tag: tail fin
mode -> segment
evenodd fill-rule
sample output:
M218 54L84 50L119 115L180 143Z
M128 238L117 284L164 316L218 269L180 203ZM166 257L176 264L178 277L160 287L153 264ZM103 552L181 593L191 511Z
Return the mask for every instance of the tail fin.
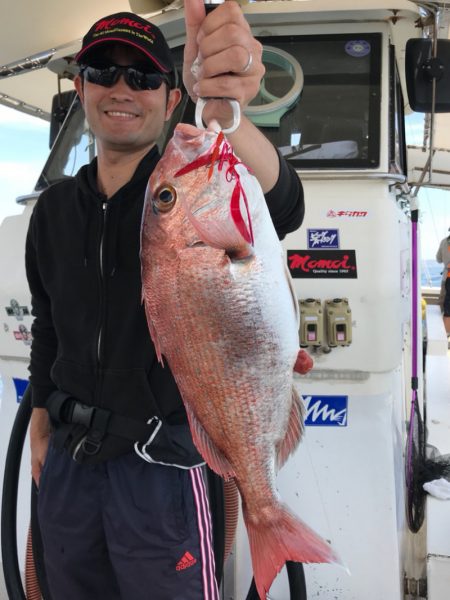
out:
M305 563L340 563L339 559L332 549L330 545L297 517L285 505L279 504L273 519L265 522L261 520L255 522L249 519L244 507L244 518L247 529L250 546L255 582L261 600L265 600L273 581L284 565L286 561L291 561Z

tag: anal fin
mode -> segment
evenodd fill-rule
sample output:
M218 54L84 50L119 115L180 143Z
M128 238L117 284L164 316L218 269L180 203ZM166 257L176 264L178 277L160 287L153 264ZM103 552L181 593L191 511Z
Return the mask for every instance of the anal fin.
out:
M277 466L279 470L286 461L291 453L296 449L301 439L304 427L303 424L303 417L304 409L302 400L294 387L292 389L292 404L286 433L284 438L277 448Z

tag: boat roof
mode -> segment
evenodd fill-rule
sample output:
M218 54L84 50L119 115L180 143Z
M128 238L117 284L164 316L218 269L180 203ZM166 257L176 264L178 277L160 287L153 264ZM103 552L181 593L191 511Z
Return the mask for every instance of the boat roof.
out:
M131 11L164 24L171 20L170 12L183 6L183 0L108 0L99 4L88 0L78 0L75 11L65 3L54 0L43 0L36 2L17 0L13 3L0 0L3 4L3 14L8 16L0 20L0 34L2 41L2 49L0 59L0 103L18 110L50 121L52 97L58 92L73 89L72 78L75 71L70 68L71 59L80 47L82 37L96 19L108 13ZM352 0L278 0L264 2L264 12L273 15L277 13L300 11L304 14L305 22L319 22L316 14L320 13L320 20L360 22L370 20L407 18L410 24L420 17L424 20L435 12L439 14L438 26L438 37L449 39L450 7L448 2L436 2L400 0ZM450 113L433 115L433 147L444 153L444 162L450 164ZM245 11L250 16L261 11L260 2L242 2ZM426 163L426 157L424 151L412 153L418 169ZM429 139L424 136L423 148L429 148ZM450 184L450 171L444 180ZM425 114L425 121L431 119Z
M68 8L67 3L50 0L31 2L27 0L16 0L12 3L1 0L4 5L4 14L9 16L0 20L0 38L2 42L0 61L0 103L49 120L52 96L58 92L57 76L45 66L56 56L75 54L80 45L82 37L96 19L110 13L130 10L144 16L161 14L182 6L182 0L177 0L169 4L170 0L108 0L100 3L89 0L77 0L76 9ZM367 9L378 14L378 18L386 17L394 11L417 10L413 2L406 0L361 0L357 3L352 0L286 0L282 2L264 2L264 11L270 13L282 11L299 10L305 13L305 21L314 13L340 13L339 19L367 19ZM246 5L245 10L250 13L261 8L258 1ZM59 83L62 89L72 89L71 79L62 79Z

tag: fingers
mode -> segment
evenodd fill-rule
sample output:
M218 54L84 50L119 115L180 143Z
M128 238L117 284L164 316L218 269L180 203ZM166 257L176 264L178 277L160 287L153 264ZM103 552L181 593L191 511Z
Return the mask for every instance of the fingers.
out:
M199 50L197 39L200 27L204 20L206 14L203 0L184 0L186 38L184 50L183 69L183 81L186 89L191 98L195 102L197 98L193 91L193 87L195 83L196 79L193 75L191 69L192 65L196 59Z
M197 38L200 27L205 18L205 8L203 0L184 0L185 21L186 31L186 39L184 53L184 60L192 63L196 58L198 51L198 45Z
M262 46L255 40L257 45L252 45L252 49L248 49L241 46L235 46L204 60L200 67L198 80L194 87L194 91L197 97L218 97L235 98L244 108L256 96L259 90L261 80L266 72L261 60L262 52ZM229 65L227 71L223 72L223 64ZM251 54L251 65L249 58Z
M204 2L203 0L184 0L184 11L186 28L187 38L196 28L198 29L202 23L205 17L206 12Z
M234 98L244 107L255 97L259 90L261 80L264 75L265 69L262 63L262 45L255 39L239 5L232 0L225 1L205 17L204 0L185 0L185 15L187 36L184 55L183 78L186 88L194 101L199 97L223 97ZM194 62L194 76L190 70Z
M209 14L200 27L197 38L200 63L197 75L197 84L194 89L196 96L210 96L236 98L243 108L255 97L259 90L261 80L265 72L262 60L263 49L261 43L254 38L247 22L238 4L228 0Z
M257 64L261 63L262 51L262 47L260 43L255 40L249 42L247 46L239 44L230 46L201 60L198 71L198 78L210 78L225 74L230 74L242 75L249 72L255 62L255 72L260 76L265 72Z
M198 30L197 41L200 45L205 37L209 37L216 33L219 46L230 41L230 38L226 39L220 39L222 32L227 32L227 36L231 36L231 42L238 43L241 35L245 33L251 36L251 32L250 27L246 20L240 7L235 1L227 1L217 7L213 11L209 13L207 18L202 21ZM226 26L227 30L224 29Z
M213 98L229 98L236 99L243 108L255 97L259 87L260 78L240 76L231 74L216 77L209 79L203 79L194 85L194 90L196 97Z
M198 30L197 39L199 56L202 61L219 56L221 61L225 60L221 65L219 60L216 69L220 73L233 71L235 57L232 52L223 56L223 51L237 49L235 52L240 52L246 62L246 57L245 48L251 49L255 41L248 24L238 4L233 1L228 1L219 6L206 17Z

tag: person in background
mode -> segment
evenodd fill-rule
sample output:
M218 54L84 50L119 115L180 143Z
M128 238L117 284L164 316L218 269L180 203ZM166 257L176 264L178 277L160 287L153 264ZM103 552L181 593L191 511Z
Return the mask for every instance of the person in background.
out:
M444 324L447 336L450 336L450 226L449 228L449 234L441 241L436 254L436 262L444 264L441 287L440 298L440 303L443 316Z
M425 299L421 296L421 308L422 330L422 356L423 362L422 366L424 374L426 370L426 361L428 340L427 323L426 313L427 309L427 304Z
M146 183L160 157L156 143L181 98L171 52L159 28L133 13L117 13L98 20L85 35L76 60L80 68L74 83L96 141L98 156L74 176L52 186L40 194L31 218L27 237L26 263L33 313L30 379L33 406L30 430L32 475L38 490L38 512L48 584L52 600L218 600L218 586L215 580L210 518L201 458L193 444L182 400L169 367L162 368L156 357L141 300L140 230ZM261 45L253 36L238 4L230 0L205 16L203 0L185 0L186 37L183 76L186 89L195 103L198 97L233 97L243 108L257 95L264 70ZM237 130L228 137L238 156L258 178L280 239L300 226L304 213L303 189L295 171L244 115ZM223 128L230 126L231 113L228 101L212 100L204 108L205 123L214 117ZM137 453L144 444L151 463ZM196 78L190 70L197 56Z

